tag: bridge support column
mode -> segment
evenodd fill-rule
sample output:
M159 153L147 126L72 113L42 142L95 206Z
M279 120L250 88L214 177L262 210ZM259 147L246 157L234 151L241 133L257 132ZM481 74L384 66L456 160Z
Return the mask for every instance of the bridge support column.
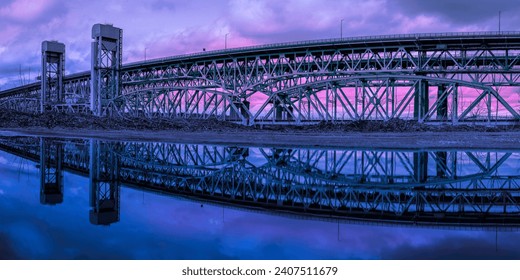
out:
M447 120L448 118L448 100L446 96L445 97L446 89L446 85L439 85L438 88L437 99L438 97L437 114L437 120ZM445 98L442 100L440 99Z
M293 109L292 105L289 105L283 106L281 101L277 100L275 100L273 104L273 105L275 109L275 120L278 121L282 121L284 120L289 121L293 120ZM284 101L285 104L287 104L285 101L287 97L285 96L280 96Z
M54 41L42 41L42 52L41 91L40 100L40 112L42 113L52 109L53 104L64 104L64 93L63 84L65 61L65 44Z
M458 122L458 86L456 85L453 86L452 101L452 124L457 124Z
M110 25L95 24L92 29L92 37L93 39L91 53L92 60L91 67L91 86L90 107L93 114L97 116L105 115L109 115L120 110L122 104L115 102L114 99L121 95L121 85L120 72L122 65L122 29L117 28Z
M63 170L62 166L63 160L63 147L61 143L55 142L42 138L40 140L40 203L52 205L63 203Z
M435 152L436 158L436 167L437 177L442 178L446 177L447 173L446 174L447 164L447 152Z
M429 107L429 86L428 81L424 80L420 80L416 85L415 87L414 102L414 119L415 119L419 122L423 122Z
M238 111L231 109L230 115L230 119L233 120L244 120L247 122L249 119L248 111L250 107L250 102L245 100L243 101L233 101L233 105L238 109Z
M91 224L98 225L108 225L119 221L119 191L120 187L119 174L119 162L114 151L107 148L102 150L101 143L97 140L91 140L90 145L89 179L90 187L90 203L91 209L89 212L89 219Z
M428 173L428 152L414 152L413 154L414 172L414 176L417 182L421 183L425 183L427 181Z

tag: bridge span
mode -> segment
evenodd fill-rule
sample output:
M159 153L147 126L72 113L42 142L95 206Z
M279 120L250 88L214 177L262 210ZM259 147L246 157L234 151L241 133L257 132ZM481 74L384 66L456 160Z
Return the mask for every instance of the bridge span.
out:
M152 117L215 118L248 124L263 123L277 123L298 124L327 121L410 119L427 123L442 122L446 123L475 122L493 124L504 121L520 122L520 32L486 32L417 34L356 37L276 44L211 51L122 64L122 30L111 26L97 24L93 26L92 65L91 71L64 76L61 68L64 62L65 49L51 47L58 42L47 43L42 49L42 81L6 90L0 92L0 107L31 112L50 110L76 112L91 112L97 115L123 114Z

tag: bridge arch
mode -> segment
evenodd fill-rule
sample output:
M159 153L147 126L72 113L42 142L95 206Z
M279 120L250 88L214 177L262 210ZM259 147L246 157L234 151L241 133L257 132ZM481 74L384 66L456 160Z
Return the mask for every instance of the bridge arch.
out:
M409 74L376 73L356 74L338 72L326 74L296 74L274 77L251 86L247 91L248 98L253 99L255 95L262 94L266 96L258 110L252 113L255 121L289 121L300 123L311 121L334 121L361 120L388 120L393 118L412 119L422 122L450 121L454 123L469 121L489 122L499 120L520 121L520 113L513 108L495 88L489 85L476 82L457 79ZM473 95L465 100L463 96L464 91Z

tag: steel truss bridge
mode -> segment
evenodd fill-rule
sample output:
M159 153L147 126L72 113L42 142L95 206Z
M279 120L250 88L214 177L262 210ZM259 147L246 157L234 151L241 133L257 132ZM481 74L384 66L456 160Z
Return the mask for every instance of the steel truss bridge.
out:
M244 147L142 142L104 142L97 140L60 140L22 137L0 139L0 149L39 163L41 180L41 203L56 204L63 202L63 171L68 170L89 178L91 198L90 220L94 224L109 224L119 220L120 189L122 185L205 202L221 204L251 210L265 210L271 213L346 222L489 229L518 229L520 225L520 176L517 169L520 161L520 151L366 150Z
M359 37L277 44L211 51L122 64L122 30L111 26L95 25L93 29L92 71L63 76L64 44L54 48L52 42L42 46L42 81L0 92L0 107L23 111L40 111L51 110L75 112L91 112L97 115L119 114L123 115L195 118L215 118L248 124L269 123L298 124L327 121L410 119L428 123L443 122L447 123L472 122L484 123L515 122L520 121L520 81L520 32L441 33Z

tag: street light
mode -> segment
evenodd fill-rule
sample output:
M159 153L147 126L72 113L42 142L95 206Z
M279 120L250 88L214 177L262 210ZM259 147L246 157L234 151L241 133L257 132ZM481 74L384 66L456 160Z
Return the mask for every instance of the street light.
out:
M230 33L226 33L225 36L225 49L227 49L227 38Z
M499 34L501 31L501 11L499 11L499 19L498 17L499 21L498 28Z
M341 19L340 24L340 39L342 39L343 29L343 23L344 19Z
M147 49L149 48L145 48L144 51L144 59L145 63L147 59L146 57Z

